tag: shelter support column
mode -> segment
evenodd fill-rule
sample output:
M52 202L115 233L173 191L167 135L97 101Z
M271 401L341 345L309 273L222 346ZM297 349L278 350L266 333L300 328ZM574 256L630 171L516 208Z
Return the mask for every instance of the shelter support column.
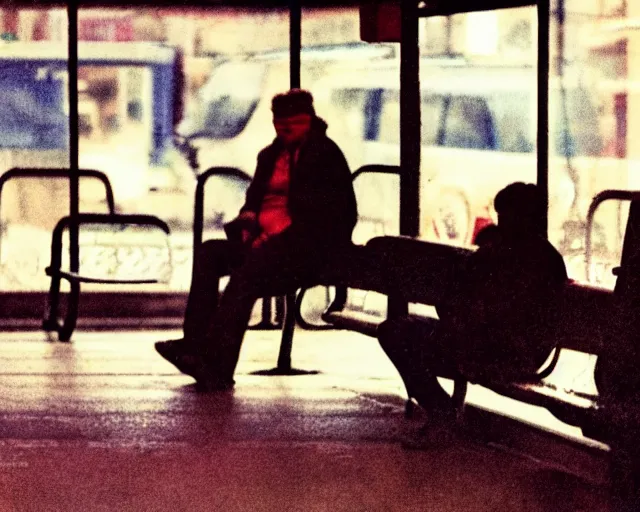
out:
M421 143L420 139L421 127L420 104L419 60L418 33L418 9L416 0L401 0L401 33L400 66L400 162L401 169L400 186L400 234L414 237L419 235L420 221L420 159Z

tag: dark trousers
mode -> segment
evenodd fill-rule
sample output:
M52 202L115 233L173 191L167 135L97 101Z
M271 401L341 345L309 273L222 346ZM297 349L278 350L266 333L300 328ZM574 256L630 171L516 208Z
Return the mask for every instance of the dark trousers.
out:
M285 232L271 238L258 248L245 251L240 247L225 240L211 240L204 243L197 254L185 316L184 326L185 338L192 340L217 376L224 379L231 379L237 364L243 339L254 304L258 298L266 296L278 296L293 292L300 288L319 284L326 273L329 259L340 249L326 247L304 240L298 239ZM230 274L229 282L222 296L218 298L219 277Z
M443 330L438 320L429 318L416 318L404 317L383 322L378 329L378 340L383 350L397 369L405 385L408 395L416 399L425 409L452 412L452 404L449 396L439 383L436 377L454 378L458 375L457 362L459 355L455 346Z
M209 323L214 312L217 308L219 300L219 283L221 278L230 274L232 269L237 267L244 261L245 253L241 247L224 239L216 239L204 241L196 253L191 284L184 317L183 329L185 340L196 340L204 338L207 332Z
M381 346L398 371L405 384L408 394L428 409L449 410L452 405L449 396L439 383L437 377L452 379L463 376L471 382L537 380L536 372L549 357L550 349L544 346L533 347L526 351L509 349L507 335L503 338L499 335L493 338L479 333L457 334L447 323L431 318L404 317L383 322L378 329L378 338Z

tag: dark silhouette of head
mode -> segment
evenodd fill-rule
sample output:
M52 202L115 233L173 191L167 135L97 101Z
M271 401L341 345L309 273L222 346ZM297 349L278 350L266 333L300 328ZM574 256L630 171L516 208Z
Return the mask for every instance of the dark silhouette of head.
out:
M502 233L511 236L518 236L542 233L544 206L543 199L537 186L533 184L526 184L522 182L514 182L503 189L495 196L494 207L498 215L498 225Z
M307 114L313 117L315 116L315 110L313 104L313 96L309 91L301 89L291 89L289 91L275 95L272 100L272 110L274 118L286 118L294 115Z
M500 229L495 224L490 224L481 229L476 235L473 243L479 247L488 246L493 244L499 241L500 233Z
M305 138L311 128L312 123L316 116L313 104L313 98L310 92L300 89L292 89L287 92L279 94L273 97L272 102L273 121L277 136L285 145L296 144Z

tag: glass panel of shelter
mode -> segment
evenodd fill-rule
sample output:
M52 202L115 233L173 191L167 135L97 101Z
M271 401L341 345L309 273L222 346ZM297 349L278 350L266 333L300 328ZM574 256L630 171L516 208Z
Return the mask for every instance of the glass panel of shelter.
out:
M106 172L114 189L118 212L155 214L171 224L175 263L169 284L150 288L162 290L186 290L191 278L191 228L196 173L212 165L243 166L246 162L236 161L238 142L235 151L220 151L219 147L238 137L254 107L241 85L234 88L240 95L212 98L206 82L215 82L213 72L222 60L242 60L248 52L286 48L288 41L288 21L285 10L273 17L260 12L240 16L237 10L190 11L130 8L122 9L81 9L79 13L79 102L80 166ZM68 167L68 108L66 64L66 10L55 8L38 10L19 10L16 40L4 44L0 65L4 68L2 84L3 90L0 159L2 173L12 167ZM51 223L68 213L67 182L42 180L8 183L2 198L3 230L0 282L0 290L44 290L48 284L43 268L48 264ZM110 246L107 252L120 255L118 265L147 272L150 264L122 250L132 244L145 246L151 234L126 232L81 233L81 267L88 271L101 266L107 271L114 264L96 244ZM174 124L179 132L181 117L186 130L193 121L190 116L200 97L205 99L206 127L191 143L204 146L200 168L193 169L173 139ZM80 211L105 211L100 188L82 179ZM267 145L274 132L267 120L261 131L252 133L258 145ZM211 117L225 120L224 131L213 128ZM208 35L223 31L243 37L213 38ZM228 195L240 203L242 197L213 189L209 195ZM220 158L212 160L206 150L212 146ZM246 170L252 175L257 150ZM238 70L236 84L246 73ZM209 205L221 203L209 197ZM121 289L126 286L112 286L109 290ZM178 66L182 54L183 67Z
M175 250L184 252L184 267L170 285L185 289L190 269L190 237L187 233L192 209L194 174L212 165L233 165L252 175L256 152L273 137L268 104L272 94L288 87L288 16L285 9L238 16L236 10L191 12L135 9L80 11L80 45L118 48L123 60L109 64L83 63L81 50L80 84L81 165L105 169L114 185L119 210L157 214L174 225ZM535 8L495 11L498 30L489 41L473 27L467 14L421 20L422 100L421 238L469 246L479 225L495 219L490 202L497 191L512 180L535 181ZM616 20L600 17L598 6L567 0L564 31L554 30L551 47L552 65L549 239L572 261L584 246L583 221L591 198L605 188L637 188L631 139L635 131L632 113L638 101L631 87L635 71L636 35L606 30ZM357 9L303 9L302 85L316 94L318 112L329 121L329 133L342 147L353 169L368 163L399 163L398 44L360 44ZM37 66L28 65L43 45L65 47L66 19L64 10L20 11L20 38L2 67L22 65L22 73L3 73L2 130L4 147L0 148L1 167L68 164L64 59ZM176 102L158 92L160 85L178 82L179 68L125 63L140 42L152 48L160 42L181 50L184 55L183 119ZM3 196L4 234L3 269L25 266L8 260L24 252L10 225L16 224L15 204L30 205L36 200L23 194L15 184ZM600 228L606 239L606 261L619 259L617 239L622 228L615 206L605 205ZM200 168L194 170L170 137L175 121L177 130L199 148ZM43 289L47 280L8 276L0 282L0 289ZM41 262L45 262L49 228L30 218L31 240L43 239ZM64 197L54 185L43 185L40 202L53 203ZM632 4L614 14L622 24L636 13ZM235 86L222 95L223 76L236 76ZM386 218L382 232L392 234L398 222ZM319 30L327 16L337 22L330 31ZM260 80L249 79L249 68L265 73ZM383 211L398 214L394 198ZM126 154L127 166L111 161ZM222 132L215 125L221 117L226 120ZM159 105L172 105L172 112L160 111ZM97 149L107 147L119 147L111 153ZM585 276L572 270L572 277L582 280ZM564 47L564 59L558 60L559 47ZM566 38L563 45L557 40L561 31ZM383 181L371 187L390 187ZM28 275L44 275L31 268ZM28 119L37 110L38 121ZM98 193L81 193L85 199ZM223 32L230 37L210 37ZM252 140L250 148L241 141Z

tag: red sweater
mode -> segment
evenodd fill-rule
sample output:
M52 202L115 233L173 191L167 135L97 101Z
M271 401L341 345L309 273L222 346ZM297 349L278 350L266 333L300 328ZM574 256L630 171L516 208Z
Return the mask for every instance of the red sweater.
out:
M272 175L258 215L258 221L260 226L261 232L260 236L254 241L253 247L260 245L263 241L270 237L283 231L292 224L288 209L288 197L290 174L290 156L289 152L285 150L281 154L276 161L274 170Z

